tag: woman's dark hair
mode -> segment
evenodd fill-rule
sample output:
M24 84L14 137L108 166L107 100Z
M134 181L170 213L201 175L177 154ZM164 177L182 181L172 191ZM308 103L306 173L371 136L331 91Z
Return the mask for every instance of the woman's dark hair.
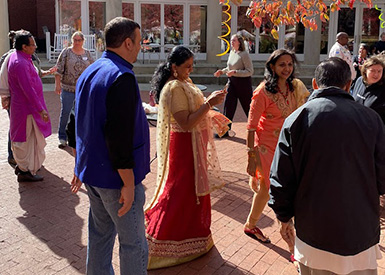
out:
M368 57L370 54L369 50L369 46L367 44L363 43L362 42L359 46L360 49L361 47L366 50L366 53Z
M234 34L233 36L237 37L239 44L239 46L238 51L243 52L241 51L245 51L245 44L243 36L239 33Z
M293 93L294 89L292 82L295 77L296 64L298 66L298 62L294 53L286 49L276 49L270 56L266 62L265 67L264 80L265 78L265 86L266 90L274 94L278 92L277 85L278 87L278 77L275 73L271 68L270 65L275 65L278 59L282 56L287 55L291 56L293 63L293 70L292 74L288 77L287 82L289 86L289 90Z
M172 49L166 61L166 62L160 64L156 69L153 75L151 82L151 93L155 94L155 98L157 103L159 102L160 94L162 89L170 77L172 73L172 64L179 66L184 63L189 59L194 56L190 49L184 46L177 46Z

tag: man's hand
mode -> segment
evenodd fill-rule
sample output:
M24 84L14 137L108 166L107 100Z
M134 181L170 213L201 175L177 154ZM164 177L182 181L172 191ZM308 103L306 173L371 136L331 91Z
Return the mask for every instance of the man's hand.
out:
M118 210L118 216L121 217L127 213L130 210L135 197L135 187L134 174L132 169L118 169L119 174L121 178L123 181L124 185L121 190L121 194L119 202L120 203L124 205Z
M82 183L78 177L77 177L74 173L73 178L71 182L71 191L76 194L80 188L82 184Z
M45 123L48 123L49 121L49 117L47 112L43 109L40 113L39 111L39 113L42 119Z
M290 253L292 254L294 253L295 235L295 231L293 223L291 219L288 223L281 222L281 226L280 233L284 241L288 244Z

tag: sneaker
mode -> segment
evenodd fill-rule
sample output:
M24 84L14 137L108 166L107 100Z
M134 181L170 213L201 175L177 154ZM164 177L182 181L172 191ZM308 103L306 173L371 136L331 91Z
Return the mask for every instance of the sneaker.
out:
M17 181L20 182L33 182L42 181L44 178L41 176L37 175L33 175L29 172L31 171L24 172L20 171L17 177Z
M8 163L9 163L11 167L15 168L17 164L14 158L8 158Z
M60 138L58 147L61 149L65 148L67 145L67 141L62 139L61 140Z

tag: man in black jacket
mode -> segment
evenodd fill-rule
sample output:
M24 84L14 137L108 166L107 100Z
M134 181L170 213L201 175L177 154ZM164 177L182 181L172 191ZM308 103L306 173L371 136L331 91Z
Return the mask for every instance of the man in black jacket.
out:
M351 81L351 74L348 64L340 58L333 57L322 62L316 69L313 84L314 91L307 102L288 117L283 125L271 169L271 181L269 206L273 209L281 223L281 236L290 244L295 242L295 259L299 262L301 274L351 274L377 274L377 258L381 257L378 245L380 234L380 225L379 218L380 210L379 195L385 194L385 131L381 118L372 110L356 103L348 93ZM296 238L292 233L291 220L293 216L295 220Z

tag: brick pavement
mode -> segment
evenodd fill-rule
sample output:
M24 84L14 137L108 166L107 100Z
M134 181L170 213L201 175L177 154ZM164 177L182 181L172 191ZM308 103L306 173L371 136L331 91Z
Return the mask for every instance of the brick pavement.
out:
M7 138L8 120L6 111L0 111L0 264L0 275L28 274L85 274L85 267L87 236L88 198L83 187L76 196L70 193L69 183L71 179L74 163L70 150L61 150L57 148L57 127L60 107L58 96L52 92L44 92L54 128L54 134L47 139L46 160L40 173L46 179L39 183L17 183L13 170L6 161L7 154L6 146ZM270 236L272 243L268 245L261 244L244 235L242 229L249 210L252 196L247 184L245 142L245 125L246 117L238 106L233 128L237 134L234 138L215 141L226 184L224 188L212 194L212 230L215 246L209 253L200 258L188 263L174 267L148 272L152 275L187 274L298 274L292 264L288 262L289 254L286 250L286 245L280 237L277 223L271 210L267 206L258 225ZM148 202L155 189L156 160L152 165L152 171L144 182ZM150 126L151 138L151 156L155 154L155 128ZM119 274L118 248L115 246L113 261L116 274ZM379 274L385 274L385 259L379 261ZM381 250L385 251L384 237L381 237ZM143 100L148 100L147 93L142 92ZM384 231L384 221L382 217L382 231Z

